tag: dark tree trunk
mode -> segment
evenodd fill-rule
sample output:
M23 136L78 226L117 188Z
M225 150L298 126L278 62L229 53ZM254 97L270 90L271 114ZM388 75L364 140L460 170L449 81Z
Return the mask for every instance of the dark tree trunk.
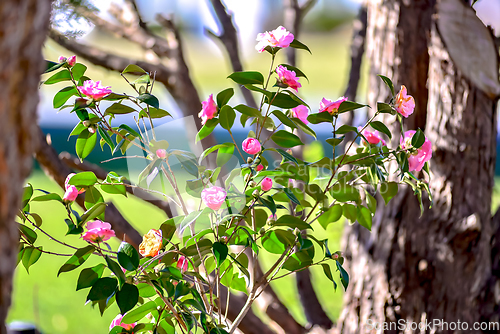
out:
M39 99L38 87L42 70L44 65L41 50L46 34L46 30L48 26L51 2L47 0L1 0L0 5L0 188L0 334L6 333L5 321L11 301L12 278L16 264L19 237L18 230L14 221L19 206L22 193L22 186L31 169L32 161L32 155L37 137L36 128L36 109Z
M404 122L406 129L422 128L433 144L433 156L430 166L432 176L430 186L434 199L434 206L421 217L418 203L411 190L400 186L400 192L387 207L380 200L371 233L358 225L346 227L344 241L352 282L345 296L345 307L338 324L340 333L360 333L375 332L369 324L388 322L432 322L441 318L448 323L460 321L467 323L468 329L448 330L444 327L434 327L438 333L481 333L471 328L476 321L499 321L499 256L498 219L491 219L491 200L496 152L496 100L480 89L464 73L467 69L457 67L449 53L451 45L445 45L438 21L446 16L439 11L443 3L452 1L416 0L408 1L391 0L376 4L369 4L368 49L371 65L369 103L388 100L388 92L375 77L378 73L393 78L397 88L404 83L416 101L416 112ZM376 332L399 333L402 329L394 328ZM391 143L396 147L399 136ZM470 29L465 23L462 29ZM421 332L416 329L405 332Z

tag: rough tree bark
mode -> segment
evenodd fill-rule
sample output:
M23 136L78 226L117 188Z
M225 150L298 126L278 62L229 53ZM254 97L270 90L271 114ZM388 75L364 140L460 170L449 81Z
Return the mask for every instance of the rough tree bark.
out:
M434 206L420 218L419 206L411 189L401 187L397 196L385 207L380 200L371 233L358 225L346 227L344 241L352 282L345 296L345 307L336 329L342 333L357 333L374 332L366 325L369 319L374 323L409 321L416 323L441 319L447 322L465 321L470 329L454 331L436 327L436 332L481 333L471 329L475 321L499 321L499 261L498 214L491 220L491 200L496 152L496 113L497 101L492 93L479 89L480 83L472 80L467 68L459 67L451 44L446 45L444 35L450 33L439 29L447 15L445 6L470 14L459 0L371 1L369 5L368 42L367 50L371 63L369 102L388 101L389 91L380 84L377 74L382 74L392 78L397 85L405 84L416 101L416 112L404 122L407 129L422 128L433 144L430 187L434 198ZM474 46L462 39L465 49L474 50ZM376 332L397 333L403 330L394 329ZM495 78L498 74L498 61L492 71ZM471 29L467 23L475 23L465 21L462 29ZM483 37L477 34L475 44ZM394 146L400 137L395 136ZM467 54L472 63L474 58Z
M39 80L44 64L41 51L48 25L51 1L47 0L1 0L0 5L0 163L0 318L0 334L6 333L5 321L11 301L12 279L16 264L19 236L15 218L19 206L22 193L22 186L31 169L32 161L31 155L35 146L36 137L33 130L36 129L36 108L39 100L38 89Z

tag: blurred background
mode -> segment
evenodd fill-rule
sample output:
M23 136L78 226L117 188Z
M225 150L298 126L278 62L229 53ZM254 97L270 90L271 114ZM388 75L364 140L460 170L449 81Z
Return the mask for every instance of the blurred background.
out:
M20 265L16 272L13 303L8 320L24 320L35 323L44 333L104 333L118 311L116 304L101 317L98 310L84 304L87 291L75 292L78 270L56 276L57 271L64 262L64 258L44 255L29 273ZM318 0L304 18L299 40L310 48L312 55L304 51L298 52L296 66L306 74L309 80L301 80L300 96L308 103L313 113L317 111L321 98L336 99L344 94L350 70L350 51L354 21L361 3L351 0ZM245 103L240 93L227 77L232 71L227 55L221 43L208 35L205 30L220 32L211 3L206 0L142 0L137 2L144 20L153 31L160 26L155 20L156 14L171 15L182 36L184 54L192 79L201 99L206 100L208 96L229 87L235 88L234 104ZM268 54L255 52L256 34L283 24L283 0L224 0L225 5L233 15L241 47L240 54L245 70L268 71L270 59ZM53 24L61 33L76 36L78 42L126 57L154 62L154 56L133 43L107 33L67 9L59 0L53 16ZM52 97L65 85L61 83L40 88L39 123L43 131L50 136L53 147L59 152L67 151L74 154L75 137L67 138L79 119L65 110L58 112L52 105ZM142 234L162 223L166 217L164 212L135 198L126 199L115 196L113 200L124 216ZM314 269L312 273L318 296L329 317L334 320L338 317L342 303L341 288L335 292L330 282ZM299 323L303 325L307 322L291 275L274 287L279 296ZM56 236L65 235L64 213L60 207L50 202L33 203L34 211L51 220L44 222L47 231ZM96 66L78 56L78 61L88 66L86 75L94 80L101 80L104 86L111 86L114 92L132 92L118 73ZM480 0L474 7L485 24L493 25L498 33L500 29L500 2L496 0ZM125 159L101 164L111 154L107 146L103 151L97 146L86 160L124 175L128 173ZM116 17L110 13L124 6L120 0L94 0L88 2L96 8L100 17L113 22ZM174 119L183 117L176 103L161 85L156 85L155 94L160 100L161 108L171 113ZM36 166L29 181L36 188L61 193L61 189ZM68 57L73 54L51 39L47 39L44 51L46 59L56 61L60 55ZM341 222L330 225L324 235L335 248L340 249ZM356 101L362 103L366 101L368 63L364 60ZM308 150L311 160L326 154L318 143L310 142ZM358 111L353 124L358 126L364 121L365 111ZM329 136L327 127L316 129L320 138ZM172 135L171 146L186 144ZM241 129L234 134L239 138L246 138L247 132ZM64 251L63 247L51 243L51 251ZM224 140L224 133L215 131L215 137L220 141ZM135 124L126 116L118 119L125 123ZM282 51L277 64L286 62ZM494 195L494 210L500 200ZM119 245L116 240L110 245L115 248ZM169 122L169 118L158 123ZM497 176L500 169L497 162Z

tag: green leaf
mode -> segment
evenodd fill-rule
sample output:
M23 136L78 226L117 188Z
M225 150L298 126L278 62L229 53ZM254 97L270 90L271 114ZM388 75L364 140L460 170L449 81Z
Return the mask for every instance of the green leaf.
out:
M412 137L412 146L417 149L421 147L424 144L425 140L425 136L423 132L419 129L417 129L417 130L413 136Z
M220 147L218 151L216 160L217 166L222 166L226 164L233 156L235 145L231 143L231 145Z
M356 103L356 102L349 101L345 101L341 103L338 109L338 114L358 109L364 107L369 107L368 105Z
M71 71L73 75L74 80L78 82L81 79L85 72L86 72L87 68L86 66L80 63L76 63L71 69Z
M358 131L356 127L351 126L347 125L343 125L336 129L335 133L338 135L347 134L345 133L352 132L356 132Z
M252 84L258 84L263 85L264 83L264 79L263 75L259 72L251 71L245 71L241 72L235 72L227 77L231 79L235 82L241 85Z
M28 183L23 189L23 193L22 200L21 208L24 208L29 202L33 194L33 189L32 185Z
M135 248L127 242L123 241L120 245L118 250L117 259L120 265L127 270L132 271L136 269L139 265L139 254Z
M340 278L345 290L346 290L349 284L349 275L338 261L336 261L336 264L337 268L340 272Z
M310 50L307 46L296 39L295 38L289 46L293 48L306 50L311 54L312 54Z
M272 135L271 138L276 144L282 147L289 148L294 147L300 145L304 145L298 136L284 130L279 130Z
M334 288L336 291L337 285L334 279L333 278L329 264L323 263L321 265L323 269L325 275L329 280L333 282Z
M379 121L372 121L370 124L371 127L383 133L389 137L391 139L392 139L392 135L390 131L385 124Z
M58 72L53 75L48 79L45 82L44 80L44 84L48 85L58 83L64 81L71 81L71 76L69 70L65 69L61 70L63 71Z
M125 124L121 124L119 127L119 129L122 129L126 131L135 137L141 137L139 133L137 132L129 126Z
M91 153L95 146L97 141L97 137L96 133L90 133L87 128L78 135L75 148L77 154L81 161L85 158Z
M167 116L171 116L171 114L165 110L161 109L153 108L154 107L149 107L149 118L150 117L153 119L166 117ZM139 118L147 118L148 116L148 109L146 108L145 108L141 110L139 114Z
M160 227L161 232L162 230L162 238L163 238L170 241L174 234L176 230L176 227L175 218L173 218L166 220Z
M263 117L259 111L258 109L252 108L242 104L235 106L234 109L245 115L250 117L261 118Z
M275 254L283 254L287 248L289 246L293 244L295 240L295 236L291 231L279 230L273 230L266 233L262 238L262 246L269 252Z
M283 188L283 190L286 195L291 201L297 205L301 205L300 202L295 195L291 190L287 188Z
M105 268L105 265L101 263L93 267L84 269L81 271L77 282L77 286L76 290L79 291L78 290L90 287L100 278L102 277L103 272Z
M313 124L326 123L332 123L333 121L333 115L327 112L320 112L318 113L310 114L307 118L308 121Z
M77 174L72 176L69 181L69 184L77 187L86 187L94 185L97 181L97 177L96 176L93 172L87 171L86 172L82 172L78 173Z
M358 212L358 211L355 205L349 204L344 204L343 207L343 215L349 220L353 223L357 220Z
M297 125L289 118L282 112L278 110L275 110L271 113L274 115L285 125L293 129L297 128Z
M272 225L275 226L284 226L292 228L292 229L297 228L300 230L313 229L310 224L309 224L301 219L300 218L289 215L283 215Z
M387 77L382 75L378 75L384 82L389 88L391 92L392 96L395 96L395 91L394 86L391 80Z
M394 110L391 105L387 104L388 103L377 102L377 111L381 113L385 113L394 114Z
M213 118L215 119L209 119L203 126L199 131L196 136L196 140L195 141L197 142L209 136L213 131L219 122L219 119Z
M32 201L44 201L55 200L61 202L62 202L62 199L59 194L54 193L50 193L44 195L38 196L32 199Z
M36 232L32 230L32 229L25 225L21 224L18 223L18 227L20 231L21 234L26 238L28 242L32 244L37 240L37 236Z
M102 202L99 202L94 205L86 211L85 212L81 217L82 221L80 224L82 225L88 221L92 220L96 218L105 212L106 207L106 203Z
M57 276L61 275L60 274L60 273L72 271L82 265L95 250L95 246L89 245L88 246L78 249L66 262L59 270Z
M359 224L371 231L372 221L372 217L371 213L369 209L361 205L358 206L358 211L357 220Z
M95 301L106 299L112 295L116 291L118 281L114 278L108 277L104 277L106 278L101 278L96 281L93 285L87 296L86 300Z
M128 114L136 111L135 109L127 105L117 102L116 102L106 109L105 114L106 115L124 114Z
M377 205L377 202L375 198L365 189L366 196L366 200L367 206L372 214L375 214Z
M224 105L220 110L219 117L219 121L221 126L225 129L229 131L230 131L232 126L233 126L236 115L232 107L228 106L229 105Z
M127 283L125 283L120 290L116 292L116 301L119 307L121 314L124 314L130 310L136 305L139 300L139 293L138 288L134 285Z
M298 165L299 163L297 159L287 152L279 148L275 150L286 160L293 162Z
M212 246L217 265L218 268L226 258L228 254L228 249L227 245L219 242L215 242Z
M294 108L305 103L299 99L294 95L291 93L289 93L293 95L290 95L286 93L279 93L275 94L271 97L266 97L266 99L265 103L267 103L277 107L285 109ZM289 91L284 91L287 92Z
M188 214L181 222L179 226L180 232L181 235L187 227L191 224L202 214L203 210L199 210L201 211L193 211Z
M331 223L338 221L342 216L343 210L341 205L337 204L335 204L320 216L319 215L318 220L321 226L326 230L328 225Z
M316 139L317 137L316 133L308 126L301 120L298 118L296 118L292 117L291 119L297 126L297 127L305 133L312 136Z
M129 64L121 73L123 74L128 73L140 73L147 74L147 72L143 69L137 65L133 64Z
M360 200L360 197L359 190L354 186L346 184L337 183L331 188L330 193L333 198L340 202L345 202L352 201L356 202Z
M398 183L394 182L385 182L387 183L382 183L380 186L380 193L383 198L386 205L387 205L392 198L397 194L398 190Z
M183 168L190 174L196 177L197 178L199 174L198 165L195 158L184 154L181 151L177 150L170 152L175 155L178 160Z
M66 64L64 63L58 63L46 60L46 69L44 72L44 73L48 73L56 70L60 68Z
M139 95L137 98L138 100L151 106L157 109L160 109L159 105L159 101L154 95L147 93L146 93Z
M97 203L102 202L104 202L103 196L101 194L94 186L91 186L86 190L85 195L85 208L88 209L90 208Z
M123 316L125 317L122 318L122 322L126 324L130 324L136 322L140 320L145 316L150 313L154 310L156 310L157 306L155 302L154 301L150 301L132 310Z
M228 88L218 93L216 98L218 107L219 109L226 105L234 94L234 89L232 88Z
M42 253L41 251L42 247L35 248L30 246L31 247L28 247L24 248L22 256L22 262L28 273L29 273L29 267L38 261Z
M69 98L78 94L76 89L74 86L70 86L62 89L57 93L55 95L53 99L53 107L55 108L59 108L63 106L68 100Z

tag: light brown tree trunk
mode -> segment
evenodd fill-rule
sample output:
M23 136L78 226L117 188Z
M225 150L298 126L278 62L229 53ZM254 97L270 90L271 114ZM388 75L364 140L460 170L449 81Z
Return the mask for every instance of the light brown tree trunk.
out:
M0 334L6 333L5 321L11 301L12 278L16 264L19 235L14 219L19 206L22 193L22 186L31 169L32 161L32 155L36 138L36 110L39 99L38 87L44 64L41 52L41 48L46 36L46 30L48 26L51 2L47 0L1 0L0 5Z
M388 101L389 93L375 76L380 73L394 79L397 91L402 83L416 99L416 112L404 122L406 129L422 128L433 144L433 157L430 164L432 177L430 185L435 205L421 217L417 200L410 189L401 187L398 194L388 206L380 200L371 233L358 225L346 228L344 240L351 284L345 296L345 307L337 328L340 333L412 333L420 330L396 328L376 331L369 324L391 322L395 325L404 322L431 322L441 319L449 323L459 321L467 323L468 329L454 330L438 327L433 328L439 333L482 333L471 328L476 321L499 321L500 283L498 240L499 219L491 217L491 200L496 152L496 110L497 102L476 86L454 62L438 28L438 6L445 1L423 0L388 0L371 2L369 6L368 51L371 65L369 102ZM400 136L396 136L391 145L396 146ZM429 327L421 333L430 333ZM465 23L462 29L470 29Z

